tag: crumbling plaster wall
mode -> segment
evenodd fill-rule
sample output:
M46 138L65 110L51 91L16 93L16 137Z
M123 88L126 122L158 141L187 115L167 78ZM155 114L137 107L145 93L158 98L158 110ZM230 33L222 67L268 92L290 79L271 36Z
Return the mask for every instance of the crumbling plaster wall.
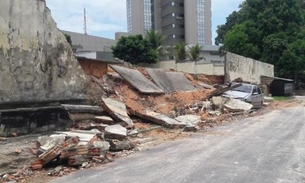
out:
M260 84L261 82L261 76L265 76L274 77L274 66L270 64L262 62L249 58L238 55L233 53L227 52L225 58L225 80L226 82L230 82L238 78L242 78L243 81L253 83Z
M1 0L0 13L0 104L4 102L29 101L54 100L61 100L78 99L84 97L85 89L87 78L74 56L71 48L64 36L58 29L56 24L51 16L51 12L46 6L45 0Z

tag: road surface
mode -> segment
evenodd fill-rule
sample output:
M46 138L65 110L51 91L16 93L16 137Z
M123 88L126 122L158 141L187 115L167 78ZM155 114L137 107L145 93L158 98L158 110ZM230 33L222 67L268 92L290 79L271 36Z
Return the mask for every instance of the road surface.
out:
M217 128L211 132L203 134L196 134L189 138L163 144L141 152L119 159L114 162L98 168L76 172L65 177L55 179L50 183L96 183L98 182L107 183L204 183L296 183L305 182L305 115L303 106L286 109L271 111L264 115L241 120Z

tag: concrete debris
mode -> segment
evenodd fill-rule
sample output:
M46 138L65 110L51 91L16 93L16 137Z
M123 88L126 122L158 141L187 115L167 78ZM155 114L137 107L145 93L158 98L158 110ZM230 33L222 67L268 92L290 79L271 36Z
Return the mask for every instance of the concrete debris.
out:
M205 83L199 82L198 83L199 85L207 89L212 89L213 87L213 86Z
M174 87L175 91L192 91L196 90L196 89L190 81L185 77L184 73L178 72L166 72L167 77L170 81L171 82L173 87Z
M236 99L229 99L224 105L225 109L229 111L230 112L232 112L247 111L252 110L250 109L254 106L252 104Z
M166 71L163 69L157 69L149 68L145 68L147 72L155 83L165 92L167 93L171 93L175 91L176 91L171 81L167 76Z
M274 101L274 98L273 97L269 97L265 96L264 98L264 102L269 102L269 103Z
M122 102L109 98L102 98L101 104L104 109L111 115L113 119L123 122L123 126L125 126L130 127L130 128L134 126L134 124L133 122L128 115L126 109L126 105Z
M55 146L60 143L63 143L65 140L66 136L64 135L53 135L51 136L44 136L38 137L37 144L38 147L39 145L39 149L43 151L42 152L48 151L49 150Z
M134 87L142 93L151 94L160 94L165 92L157 86L143 75L137 70L133 69L130 69L118 66L112 65L109 66L113 69L118 73L128 82Z
M137 116L143 119L148 120L157 124L170 128L181 128L186 126L187 124L188 123L181 122L162 114L158 113L148 110L146 110L145 113L141 113L134 111L133 113Z
M132 129L134 130L128 132L128 136L132 136L133 137L138 135L139 133L140 132L136 129Z
M109 142L100 140L96 140L98 141L94 141L93 144L94 147L102 149L100 150L102 151L108 151L110 146Z
M62 106L66 108L69 112L69 113L73 114L78 113L86 113L100 115L98 114L103 114L104 110L104 109L99 106L82 105L74 105L62 104Z
M96 124L97 123L101 123L111 125L115 124L114 123L114 121L111 117L107 116L96 116L95 119Z
M117 151L130 150L134 148L135 146L135 144L130 141L126 140L122 141L116 140L109 140L110 146L109 150L112 151Z
M211 102L216 108L221 109L226 101L228 99L218 96L217 97L213 97L211 98Z
M127 137L127 129L123 127L120 125L112 125L107 127L106 126L105 131L104 138L115 139L123 140L124 139Z
M263 106L269 106L270 104L270 102L263 102Z
M196 126L200 121L201 123L201 116L195 115L185 115L183 116L179 116L175 118L178 121L182 123L186 123L188 127L189 126Z
M195 125L186 125L188 126L184 127L183 131L188 132L195 132L199 130L199 127Z

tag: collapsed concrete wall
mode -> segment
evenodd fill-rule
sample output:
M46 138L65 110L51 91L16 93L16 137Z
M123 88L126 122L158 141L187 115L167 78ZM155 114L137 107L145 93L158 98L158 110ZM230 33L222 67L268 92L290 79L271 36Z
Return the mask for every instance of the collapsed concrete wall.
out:
M274 77L274 66L270 64L262 62L249 58L228 52L227 51L225 58L225 80L226 82L230 82L238 78L242 78L243 81L253 83L260 84L261 80L261 76L265 76Z
M71 48L64 36L58 29L56 24L51 16L50 10L46 6L45 0L2 0L0 8L0 104L8 102L58 100L80 99L84 97L86 82L87 78L74 56Z

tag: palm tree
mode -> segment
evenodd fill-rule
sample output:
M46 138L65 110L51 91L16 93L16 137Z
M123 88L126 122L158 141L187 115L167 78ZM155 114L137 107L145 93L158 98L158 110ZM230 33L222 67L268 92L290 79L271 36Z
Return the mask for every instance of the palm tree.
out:
M163 45L163 41L164 41L166 37L161 35L157 30L152 29L148 31L146 31L146 38L149 42L151 45L152 49L156 50L158 53L160 59L160 56L166 56L168 53L166 49L165 49Z
M178 62L184 61L187 57L186 44L184 43L179 43L181 44L176 44L174 47L175 50L176 60Z
M197 44L191 47L187 47L189 48L188 54L188 58L189 56L190 60L195 61L196 64L197 62L198 61L204 59L201 55L200 57L200 52L202 48L202 46L200 46L197 42Z

